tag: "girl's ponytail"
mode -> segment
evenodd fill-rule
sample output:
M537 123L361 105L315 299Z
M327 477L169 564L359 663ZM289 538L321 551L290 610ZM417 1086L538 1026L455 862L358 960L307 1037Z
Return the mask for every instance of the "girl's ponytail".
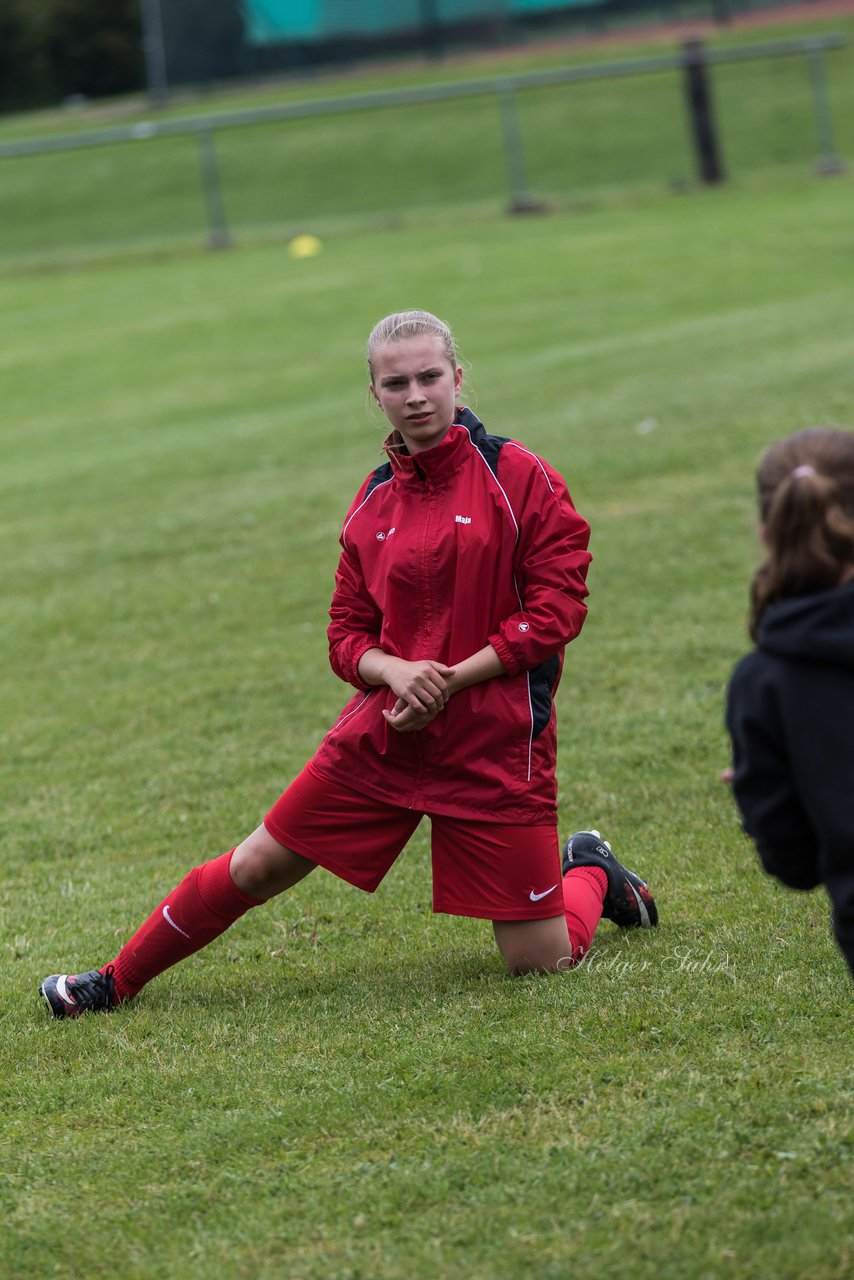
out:
M830 429L811 428L773 444L763 459L757 475L760 511L767 556L754 577L751 590L750 632L755 641L761 618L770 605L780 600L838 586L846 569L854 567L854 433Z

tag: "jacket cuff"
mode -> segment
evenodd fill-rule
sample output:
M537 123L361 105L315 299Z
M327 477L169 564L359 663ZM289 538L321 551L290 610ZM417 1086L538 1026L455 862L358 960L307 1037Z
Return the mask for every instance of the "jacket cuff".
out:
M380 647L379 637L366 636L359 640L354 640L345 662L342 666L342 672L349 683L358 689L366 691L374 687L368 684L360 677L358 668L361 656L370 649Z
M492 646L502 663L508 675L515 676L525 669L523 664L509 646L504 638L499 632L488 637L488 643Z

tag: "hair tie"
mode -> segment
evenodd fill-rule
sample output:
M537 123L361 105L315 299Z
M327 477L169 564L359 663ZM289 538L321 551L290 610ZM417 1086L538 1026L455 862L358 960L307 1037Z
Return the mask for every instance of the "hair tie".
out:
M798 478L817 475L816 469L810 464L803 464L794 468L791 474L792 478Z

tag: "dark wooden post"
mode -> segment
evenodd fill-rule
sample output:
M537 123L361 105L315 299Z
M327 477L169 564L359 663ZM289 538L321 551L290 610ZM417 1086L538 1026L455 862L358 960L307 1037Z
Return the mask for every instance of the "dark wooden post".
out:
M442 24L437 0L421 0L419 5L423 38L424 49L430 57L438 59L442 57Z
M716 131L704 45L700 39L692 37L684 41L682 47L685 92L700 179L707 184L719 183L725 180Z

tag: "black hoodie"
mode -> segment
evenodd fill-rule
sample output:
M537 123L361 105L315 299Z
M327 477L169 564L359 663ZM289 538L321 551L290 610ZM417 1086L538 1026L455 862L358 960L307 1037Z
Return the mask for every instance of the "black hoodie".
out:
M727 724L733 744L733 789L746 832L753 838L765 869L791 888L807 890L824 883L832 903L835 936L854 976L854 581L836 589L790 599L771 606L762 617L756 649L737 664L728 689Z

